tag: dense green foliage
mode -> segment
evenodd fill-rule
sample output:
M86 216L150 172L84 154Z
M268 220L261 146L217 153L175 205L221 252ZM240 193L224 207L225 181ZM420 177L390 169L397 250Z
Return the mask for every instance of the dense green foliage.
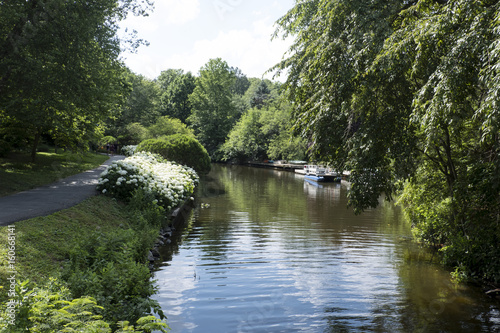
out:
M7 327L9 332L55 332L65 325L81 332L94 332L91 327L104 327L100 332L111 332L121 326L131 330L132 326L118 321L131 321L139 331L150 332L146 328L152 325L152 317L138 318L159 310L159 305L148 297L156 290L144 258L156 239L160 226L166 223L164 210L151 202L147 196L138 192L126 207L114 199L103 196L95 196L74 207L48 216L16 222L16 267L18 279L33 281L16 285L17 298L25 298L16 315L16 325ZM5 287L10 276L7 262L3 259L0 263L0 284ZM0 238L2 259L7 248L7 227L2 227ZM2 293L2 318L7 315L6 293ZM8 322L0 321L4 326Z
M102 316L98 314L104 307L97 305L94 298L89 297L73 298L69 289L55 279L51 278L46 286L30 288L29 281L25 281L19 284L16 289L17 295L15 301L22 302L15 320L14 325L4 311L0 315L0 327L4 332L7 328L9 333L34 332L41 333L64 332L82 332L89 333L94 332L109 333L113 332L108 322L104 321ZM150 332L155 329L166 333L168 326L153 316L146 316L139 319L135 328L127 321L118 322L113 333L134 332Z
M133 123L139 123L144 126L149 126L153 124L160 115L159 95L161 93L158 85L154 82L140 75L136 75L132 73L128 73L126 77L129 91L126 101L123 105L119 116L113 124L113 125L118 127Z
M270 97L271 96L269 96L271 92L268 87L265 81L260 81L255 91L250 99L250 105L251 107L255 107L259 109L263 106Z
M250 80L247 77L241 70L242 69L232 67L231 66L230 71L234 73L235 77L235 80L231 89L234 95L244 95L246 91L247 91L251 84Z
M161 114L175 118L176 118L185 123L187 118L190 116L192 107L188 97L193 91L196 85L196 79L190 72L184 73L183 69L170 69L161 72L156 81L160 88L161 92L160 96L161 110Z
M261 104L261 109L255 108L248 110L240 119L230 132L226 141L221 148L225 160L235 160L239 162L273 159L300 160L305 159L306 143L304 139L294 136L290 124L291 108L286 106L277 107L268 107L262 108Z
M141 191L137 191L131 200L130 204L127 208L132 218L131 229L117 229L113 234L106 234L97 232L89 235L76 244L69 254L69 262L62 275L63 280L66 281L73 297L92 296L103 309L99 312L107 321L114 322L126 320L135 320L154 309L159 310L158 304L149 298L155 291L154 283L150 278L150 272L146 263L148 251L152 248L164 220L165 210L157 205Z
M176 134L181 134L187 136L194 137L193 131L178 119L165 116L157 119L157 120L153 125L148 128L149 138L159 138Z
M166 136L162 138L145 140L138 145L136 151L144 151L158 154L167 160L176 162L180 164L188 166L194 169L199 173L208 173L210 170L210 158L205 148L193 137L181 134L173 134L175 135Z
M22 146L31 145L32 160L35 160L37 147L42 135L48 135L60 146L85 149L85 143L92 139L102 131L102 125L121 102L126 91L123 82L124 73L119 59L120 41L117 37L118 22L126 17L128 11L144 15L145 7L150 5L149 1L134 1L102 0L91 2L49 0L45 1L32 0L26 1L15 0L1 3L0 10L0 142L4 148L13 144Z
M130 145L137 145L142 141L149 138L151 135L147 128L139 123L130 123L125 126L121 132L121 134L116 141L120 143L124 143Z
M149 133L147 132L146 128L154 124L161 115L160 108L160 88L155 82L140 75L137 75L127 70L127 74L124 79L124 83L128 95L121 107L117 109L113 118L108 121L105 134L117 138L113 143L124 144L137 144L141 141L149 137Z
M238 116L236 107L232 102L232 90L236 80L235 73L231 69L226 62L219 58L212 59L200 69L200 75L197 79L197 84L193 92L189 97L192 107L192 113L188 119L192 126L199 141L207 150L212 159L218 160L220 159L217 152L219 148L224 142L228 133L236 121Z
M183 123L178 119L167 116L157 117L151 125L147 127L138 122L128 123L124 123L121 127L116 127L110 131L118 134L118 138L113 138L113 140L108 143L115 143L136 145L143 141L148 139L159 138L166 136L177 134L182 134L187 136L194 137L193 130L187 127L187 125ZM103 142L103 138L99 142Z
M315 0L309 1L299 0L291 11L279 20L277 34L295 35L290 57L275 67L289 73L285 85L287 95L294 103L294 116L296 128L309 138L316 156L329 161L338 169L350 169L352 186L349 196L350 203L358 212L377 205L379 195L384 193L389 200L404 187L401 201L418 237L443 248L445 262L458 268L457 275L500 280L500 222L500 143L498 97L500 49L498 41L500 9L497 1L395 1L379 0L368 2L360 0L338 1Z

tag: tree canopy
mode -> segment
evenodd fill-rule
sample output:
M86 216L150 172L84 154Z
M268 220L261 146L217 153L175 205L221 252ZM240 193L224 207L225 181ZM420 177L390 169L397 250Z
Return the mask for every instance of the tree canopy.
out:
M197 79L197 84L193 92L189 97L192 107L192 113L188 120L191 124L200 143L205 147L212 158L218 160L216 153L219 148L225 141L227 135L237 119L237 109L232 100L232 90L234 86L236 78L234 71L230 68L226 62L219 58L209 60L200 70L199 76Z
M295 40L288 57L274 68L289 73L285 86L287 96L294 102L295 128L312 141L312 150L319 158L330 161L339 169L350 169L352 185L348 201L358 212L377 205L381 193L390 199L404 187L400 202L405 203L405 211L420 238L443 247L446 261L467 274L477 274L490 279L500 279L499 252L492 247L500 241L499 217L500 213L500 141L498 96L500 50L499 37L500 9L497 1L448 1L426 0L416 1L298 0L294 8L278 21L276 36L294 35ZM473 257L464 253L475 253Z
M193 131L178 119L165 116L157 119L156 123L148 128L149 134L151 138L159 138L163 136L168 136L176 134L182 134L187 136L194 137Z
M122 126L127 124L136 122L146 126L153 124L160 115L160 90L157 84L153 81L148 79L141 75L137 75L133 73L128 73L126 83L130 86L128 95L121 109L119 116L114 126Z
M307 145L307 141L299 136L294 135L290 122L291 114L291 106L284 102L277 106L269 106L258 108L253 108L246 111L234 126L229 133L226 142L222 145L221 150L224 155L222 159L242 162L272 159L302 160L306 158Z
M161 72L160 76L156 80L160 87L161 92L160 97L162 115L167 115L181 120L184 124L189 116L190 116L192 107L188 97L194 90L196 83L196 79L190 72L184 73L183 69L170 69Z
M149 0L144 1L126 0L101 0L92 2L47 0L48 1L30 0L26 1L14 0L1 3L0 12L0 116L2 132L21 126L32 143L32 157L35 158L37 144L42 134L50 134L59 145L76 146L80 140L91 138L95 132L101 130L100 126L112 113L123 100L124 90L122 65L119 59L120 41L117 36L118 22L126 17L129 12L143 15L151 4ZM133 46L140 41L129 40Z

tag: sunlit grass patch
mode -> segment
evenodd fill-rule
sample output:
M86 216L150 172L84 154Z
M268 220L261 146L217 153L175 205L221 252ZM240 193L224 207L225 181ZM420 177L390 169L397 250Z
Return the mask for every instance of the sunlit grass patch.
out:
M58 277L62 271L64 264L69 258L69 254L75 246L94 233L100 234L113 233L118 229L130 227L129 218L123 204L111 198L103 196L94 196L75 206L45 217L39 217L15 223L16 251L16 260L17 280L24 280L28 279L38 284L44 284L51 277ZM10 276L6 254L7 254L8 235L7 226L0 227L0 286L6 286L8 277ZM0 302L5 301L6 294L0 290Z
M0 158L0 196L3 196L45 185L74 174L95 168L107 160L109 156L91 153L83 154L74 154L67 152L56 153L52 152L39 152L37 155L37 161L32 163L28 154L15 153L6 158Z

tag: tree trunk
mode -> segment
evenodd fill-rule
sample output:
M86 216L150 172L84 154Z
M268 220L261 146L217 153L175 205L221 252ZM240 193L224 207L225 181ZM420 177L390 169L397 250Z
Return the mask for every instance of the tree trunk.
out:
M40 140L41 134L39 129L37 129L35 135L34 142L32 147L31 156L31 162L34 163L35 163L36 159L36 154L38 145Z

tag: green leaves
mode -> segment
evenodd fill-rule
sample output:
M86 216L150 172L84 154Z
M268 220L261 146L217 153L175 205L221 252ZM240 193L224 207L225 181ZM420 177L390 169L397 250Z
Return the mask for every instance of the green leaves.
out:
M227 135L237 119L237 110L232 101L232 91L236 78L234 71L230 68L226 62L219 58L212 59L200 69L200 75L193 93L189 96L189 100L192 106L192 113L188 120L191 124L199 141L207 150L212 159L218 160L221 158L215 155L220 145L224 143Z
M264 107L261 109L253 108L244 113L240 119L232 129L228 136L227 140L221 148L225 160L236 160L240 162L270 159L304 159L306 150L306 142L299 137L293 135L292 129L290 123L290 106L284 103L278 107Z
M120 51L120 41L117 37L117 21L125 17L128 10L139 9L133 0L119 2L115 0L101 0L94 2L71 2L55 0L43 1L16 1L1 6L0 15L0 48L2 52L0 59L0 118L2 122L7 119L24 124L27 137L33 136L33 157L36 150L37 138L43 134L50 134L60 146L77 147L81 141L89 140L99 127L123 101L125 90L122 84L122 65L118 58Z
M98 305L95 299L91 297L72 298L70 291L55 279L51 278L46 287L36 287L32 289L23 289L24 292L19 293L24 304L22 309L16 313L16 325L11 325L6 321L0 322L0 329L11 332L22 332L45 333L60 332L111 333L112 330L109 323L103 320L102 316L98 314L104 311L104 307ZM127 321L120 321L115 325L119 328L114 333L129 332L150 332L155 331L168 332L169 328L165 322L151 315L138 318L135 327ZM7 311L2 311L0 315L3 319ZM28 282L19 283L26 288Z
M274 67L290 73L285 86L288 96L294 103L295 126L313 143L312 150L319 159L332 161L337 169L346 168L352 172L349 202L357 212L377 205L379 195L383 193L390 199L397 189L396 184L406 184L402 202L406 205L406 211L421 238L431 243L445 244L446 260L477 276L498 279L484 263L495 260L498 251L485 250L480 241L488 238L489 245L499 243L498 215L500 211L500 200L497 171L500 159L499 100L499 18L500 6L497 2L424 0L404 2L392 1L297 1L295 8L279 20L277 34L292 35L296 38L289 57ZM487 187L477 176L478 171L493 186ZM474 262L459 258L474 252ZM487 226L491 232L486 235L478 225Z
M312 141L311 151L319 159L331 162L338 169L349 167L361 174L368 170L387 170L389 162L385 155L391 149L402 150L391 145L411 144L406 138L396 142L386 139L394 134L404 137L408 125L404 122L390 123L389 120L397 119L399 114L407 112L407 108L399 108L401 97L407 97L408 87L397 89L379 85L381 80L398 81L399 77L386 75L379 77L369 72L370 68L383 46L383 41L391 34L390 19L397 13L402 3L395 1L376 1L369 3L365 1L299 1L294 9L278 22L284 34L296 34L295 44L291 48L291 56L275 67L290 72L285 87L287 95L294 103L295 128ZM361 181L354 186L360 186L358 199L353 193L349 202L360 210L378 204L373 198L382 190L391 196L389 183L393 177L385 173L369 178L370 182ZM373 193L368 197L362 198L362 194L368 191ZM391 96L389 102L382 99L386 96ZM396 105L388 104L397 101Z
M190 72L184 73L184 71L180 69L170 69L165 71L162 71L157 81L161 88L161 94L160 94L162 114L170 116L179 119L183 122L186 122L187 118L190 116L192 107L188 97L193 91L196 85L196 79Z
M211 169L210 158L207 151L194 137L181 134L173 134L157 139L152 139L146 140L140 143L137 148L137 151L143 151L158 154L167 160L181 164L194 169L197 173L204 174L208 173Z

